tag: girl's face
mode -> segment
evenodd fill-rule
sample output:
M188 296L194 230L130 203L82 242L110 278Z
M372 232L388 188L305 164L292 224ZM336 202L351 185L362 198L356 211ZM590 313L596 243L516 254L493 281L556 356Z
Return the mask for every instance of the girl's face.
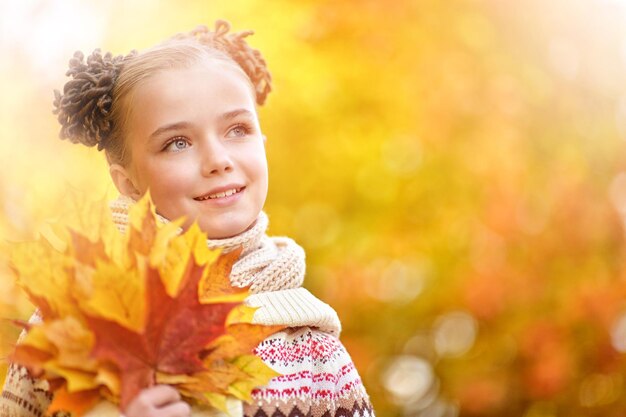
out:
M128 166L111 165L111 174L120 192L136 199L149 190L158 213L171 220L185 216L184 229L196 221L209 238L222 238L234 236L244 231L252 225L264 205L268 188L268 175L263 136L260 129L252 90L244 74L226 64L217 61L197 64L189 68L164 70L143 81L135 88L130 105L131 112L127 126L127 137L131 160Z

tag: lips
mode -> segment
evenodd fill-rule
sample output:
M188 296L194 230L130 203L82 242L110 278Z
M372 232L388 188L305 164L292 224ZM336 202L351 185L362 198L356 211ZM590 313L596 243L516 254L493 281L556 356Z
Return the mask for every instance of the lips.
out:
M221 187L214 189L203 195L198 197L195 197L194 200L199 201L211 200L223 198L232 196L241 192L246 186L234 185L226 185L228 186Z

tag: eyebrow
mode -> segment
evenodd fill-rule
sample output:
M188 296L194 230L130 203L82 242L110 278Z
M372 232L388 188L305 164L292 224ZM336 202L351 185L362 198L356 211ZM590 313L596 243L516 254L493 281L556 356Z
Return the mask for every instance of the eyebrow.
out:
M192 124L182 121L184 122L178 122L162 126L156 129L150 136L151 139L155 138L160 135L164 133L169 131L187 128ZM244 115L248 117L252 117L253 113L246 109L240 108L242 109L238 109L224 113L218 117L219 119L227 121L235 118L240 115Z
M176 130L185 128L189 127L190 124L186 122L179 122L171 124L170 124L160 127L153 132L150 136L151 139L153 139L164 133L172 130Z
M248 117L252 117L253 113L250 111L246 109L242 108L221 114L220 119L225 120L230 120L242 114Z

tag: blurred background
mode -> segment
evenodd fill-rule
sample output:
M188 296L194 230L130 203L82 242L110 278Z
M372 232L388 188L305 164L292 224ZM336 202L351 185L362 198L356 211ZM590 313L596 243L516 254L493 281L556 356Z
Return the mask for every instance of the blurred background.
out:
M235 31L253 28L257 33L248 41L265 55L274 78L274 91L259 113L269 149L270 189L267 206L271 233L289 235L306 247L308 260L307 287L337 310L344 324L342 339L356 363L379 416L443 417L466 416L623 416L626 405L626 247L624 237L626 193L626 1L614 0L340 0L64 1L4 0L0 2L0 249L8 241L32 238L44 220L56 217L68 188L115 198L103 154L58 140L59 127L52 113L52 90L63 88L68 61L75 49L88 53L98 47L117 54L145 48L177 32L226 17ZM31 308L16 288L5 260L0 257L0 316L28 318ZM5 356L18 333L5 321L0 327L0 355Z

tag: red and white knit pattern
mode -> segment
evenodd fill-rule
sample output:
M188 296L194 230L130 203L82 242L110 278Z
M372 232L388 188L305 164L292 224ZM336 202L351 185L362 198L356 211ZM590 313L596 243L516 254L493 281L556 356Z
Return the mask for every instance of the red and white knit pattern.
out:
M333 335L307 327L287 329L268 338L257 347L255 352L267 364L282 375L271 380L267 386L253 390L253 402L244 406L244 414L251 417L274 416L294 416L304 415L318 417L325 417L338 415L347 416L369 417L375 415L358 373L349 355L338 339Z

